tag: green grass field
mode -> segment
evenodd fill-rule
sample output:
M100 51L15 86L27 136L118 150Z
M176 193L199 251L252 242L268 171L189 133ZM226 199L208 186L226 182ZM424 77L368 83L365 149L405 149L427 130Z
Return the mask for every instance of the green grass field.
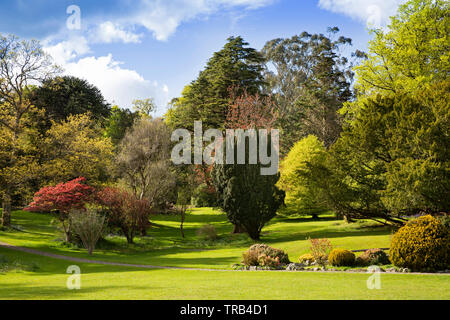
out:
M450 299L450 277L446 275L381 274L381 290L369 290L366 285L369 274L346 273L293 272L263 271L253 272L231 271L230 265L240 262L242 253L253 242L245 235L230 235L231 227L223 213L209 208L194 209L185 222L186 239L181 238L179 230L179 216L156 216L152 218L153 226L146 237L137 238L135 245L128 245L123 237L109 235L92 257L88 256L86 250L64 246L59 242L57 228L51 223L52 215L16 211L12 214L14 230L0 231L0 241L15 245L68 256L115 262L183 267L192 267L229 270L198 271L194 270L143 269L71 262L0 248L0 255L27 267L0 273L0 299ZM334 246L350 249L361 249L379 247L388 247L392 231L385 227L376 226L368 222L349 224L334 219L330 216L318 221L305 218L289 219L278 217L264 228L261 242L287 251L292 261L296 261L299 255L309 251L309 238L329 238ZM81 268L82 290L67 290L66 283L68 276L65 269L74 263ZM195 231L204 224L213 224L219 232L219 239L215 241L205 241L198 238Z

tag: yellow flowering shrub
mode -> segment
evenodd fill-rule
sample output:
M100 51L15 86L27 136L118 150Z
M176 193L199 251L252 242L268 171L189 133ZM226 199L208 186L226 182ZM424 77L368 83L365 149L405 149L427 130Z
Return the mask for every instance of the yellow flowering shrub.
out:
M393 236L389 253L391 262L396 266L409 268L414 271L436 271L448 269L450 264L450 238L448 229L437 219L429 215L427 215L411 221L401 228Z
M330 253L328 257L328 260L331 265L336 266L351 266L355 264L355 254L348 250L344 249L335 249L330 252Z

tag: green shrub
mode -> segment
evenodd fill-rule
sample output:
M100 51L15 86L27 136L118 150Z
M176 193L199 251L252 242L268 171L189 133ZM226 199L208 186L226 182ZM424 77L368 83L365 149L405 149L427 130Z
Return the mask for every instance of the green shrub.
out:
M429 215L425 215L409 222L395 233L392 239L389 253L391 262L396 266L404 268L408 268L414 271L436 271L448 269L450 264L450 237L448 229L437 219Z
M368 249L358 257L356 259L356 264L360 266L379 265L385 265L390 263L389 259L387 255L383 250L379 249Z
M247 266L260 266L260 256L263 261L267 261L269 264L269 258L275 260L273 261L278 261L278 264L286 264L290 263L287 252L286 254L283 250L273 248L264 244L253 244L247 251L243 253L243 259L242 263Z
M213 191L212 193L205 184L203 184L199 186L193 191L191 202L194 207L212 207L216 205L217 203L216 195Z
M197 236L205 240L215 240L219 237L218 236L216 229L213 225L205 225L203 226L197 230Z
M5 264L9 261L8 260L5 256L1 255L0 256L0 266L1 264Z
M355 261L355 254L348 250L344 249L335 249L330 252L330 253L328 257L328 260L331 265L336 266L350 266L354 265Z
M306 254L304 254L299 257L299 262L305 264L309 265L315 262L314 256L312 254L308 253Z

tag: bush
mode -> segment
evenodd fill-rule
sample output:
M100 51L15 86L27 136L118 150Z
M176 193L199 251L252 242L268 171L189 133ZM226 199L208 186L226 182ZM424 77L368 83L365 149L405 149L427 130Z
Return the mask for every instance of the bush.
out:
M353 266L355 262L355 254L348 250L344 249L335 249L330 252L330 253L328 257L328 260L331 265L336 266Z
M309 265L313 264L315 261L314 256L312 254L308 253L306 254L304 254L299 257L299 262L304 264Z
M195 207L213 207L217 205L217 201L216 196L214 190L210 190L205 184L202 184L195 189L192 196L192 205Z
M1 264L5 264L9 261L8 260L5 256L1 255L0 256L0 266Z
M450 262L450 238L448 229L437 219L429 215L425 215L409 222L404 226L393 236L389 253L390 259L394 265L399 267L408 268L414 271L436 271L448 269Z
M243 253L243 259L242 263L247 266L260 266L260 259L261 257L261 262L265 263L269 263L270 258L276 260L278 264L286 264L290 263L288 256L283 250L273 248L264 244L253 244L247 251Z
M259 266L263 266L267 267L274 268L278 267L280 264L279 258L277 257L274 258L266 255L264 254L263 254L258 257L258 262Z
M108 187L97 193L97 201L107 215L108 221L111 227L119 227L126 238L128 243L132 244L135 235L138 231L144 236L150 224L149 220L149 216L153 211L148 201L144 199L138 199L132 194L122 190Z
M320 265L320 266L325 267L330 252L333 248L331 242L327 239L310 239L311 244L311 248L310 248L315 261Z
M197 236L206 240L215 240L219 237L218 236L216 229L213 225L205 225L203 226L197 230Z
M390 263L388 256L383 250L379 249L369 249L362 253L356 260L356 264L360 266L381 265L385 265Z
M101 237L104 231L105 221L105 217L98 215L96 211L92 210L87 210L86 212L80 211L72 211L69 216L74 232L79 236L84 246L88 250L88 254L91 255L98 241Z

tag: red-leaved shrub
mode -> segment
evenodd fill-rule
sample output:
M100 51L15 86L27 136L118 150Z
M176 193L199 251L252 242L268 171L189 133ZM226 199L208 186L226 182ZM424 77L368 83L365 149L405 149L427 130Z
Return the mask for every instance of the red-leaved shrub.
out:
M66 242L71 242L71 226L70 221L66 226L66 220L68 220L69 212L74 209L79 210L84 210L87 203L94 201L95 188L86 184L86 178L81 177L65 183L61 183L55 186L48 186L43 188L36 193L32 202L24 210L32 212L56 212L62 225L66 238Z
M126 191L115 188L107 187L97 193L97 203L103 207L103 209L107 214L108 220L110 224L119 228L127 239L128 243L133 243L133 239L137 232L141 232L141 234L145 234L146 230L150 224L149 220L149 216L152 212L150 204L147 200L137 198L132 194Z

